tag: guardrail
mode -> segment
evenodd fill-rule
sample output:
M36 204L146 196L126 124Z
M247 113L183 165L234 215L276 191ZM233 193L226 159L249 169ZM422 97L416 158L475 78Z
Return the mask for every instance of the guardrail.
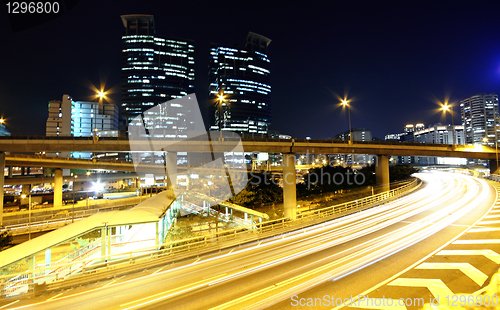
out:
M132 207L136 205L147 198L137 197L130 197L113 200L97 200L89 201L89 206L75 204L74 211L66 205L65 208L51 209L40 209L32 210L31 223L31 233L36 232L55 229L69 224L74 220L76 221L97 213ZM14 236L15 235L27 234L29 231L30 223L26 222L26 218L16 219L8 219L8 217L4 217L4 228L0 230L0 232L7 230ZM66 216L64 217L58 214L65 211L68 211ZM23 211L21 212L25 217L29 211ZM56 218L45 219L50 216L54 217L59 216Z
M284 234L297 229L303 228L338 217L362 210L388 200L416 190L421 184L420 179L414 179L398 188L371 196L324 208L303 212L293 221L287 218L283 218L257 223L234 229L217 232L210 235L196 237L165 243L128 252L96 257L69 263L53 264L48 268L43 264L36 266L33 270L15 274L0 276L0 297L11 296L26 292L33 292L38 284L54 281L60 286L60 280L75 274L94 276L107 271L113 265L113 273L120 267L127 267L127 273L131 265L141 262L147 262L154 258L154 262L158 263L158 259L163 259L167 262L177 261L184 258L220 250L224 248L239 246L249 242ZM69 281L66 285L71 285L72 281L82 281L77 278ZM51 271L50 278L45 275ZM51 272L59 269L63 272Z

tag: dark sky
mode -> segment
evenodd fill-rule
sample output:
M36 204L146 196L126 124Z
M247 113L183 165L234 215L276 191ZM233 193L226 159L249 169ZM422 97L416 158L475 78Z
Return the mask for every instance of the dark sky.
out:
M67 93L77 100L87 100L93 93L91 86L106 81L106 87L116 91L110 98L120 104L121 39L122 27L120 14L154 14L157 36L195 39L196 92L203 113L207 113L208 46L210 42L230 45L243 42L248 32L252 31L270 38L269 54L272 66L272 129L297 137L326 138L348 129L347 114L337 107L340 97L353 98L351 114L352 126L370 129L375 137L383 138L385 134L400 132L406 123L422 122L426 124L446 121L436 110L436 100L443 100L447 95L454 102L474 94L500 92L500 1L494 1L265 1L125 1L72 0L76 5L61 16L38 26L22 31L10 24L4 4L0 16L0 114L6 118L7 126L13 134L45 134L48 100L58 100ZM460 123L459 108L455 105L455 123ZM447 122L452 123L448 114Z

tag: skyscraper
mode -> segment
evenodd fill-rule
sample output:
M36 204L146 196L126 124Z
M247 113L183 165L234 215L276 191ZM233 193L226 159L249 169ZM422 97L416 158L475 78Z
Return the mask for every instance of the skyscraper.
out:
M475 95L460 101L461 120L465 131L465 143L469 144L478 143L487 144L491 146L495 146L495 139L500 138L498 131L498 127L500 123L499 117L498 96L497 94L477 94Z
M159 37L155 35L155 23L153 15L123 15L121 17L124 27L122 38L122 99L121 110L122 118L126 120L127 124L134 118L154 106L164 102L190 94L194 92L194 41ZM144 120L147 125L152 127L159 126L171 132L182 132L185 126L182 116L190 111L183 111L183 107L178 107L176 115L169 115L165 117L156 117L152 115L144 115Z
M211 130L226 130L246 133L267 134L271 120L270 101L271 90L270 81L270 61L268 57L268 47L271 40L261 35L250 32L246 39L244 48L226 47L212 43L210 47L209 85L209 95L211 99Z

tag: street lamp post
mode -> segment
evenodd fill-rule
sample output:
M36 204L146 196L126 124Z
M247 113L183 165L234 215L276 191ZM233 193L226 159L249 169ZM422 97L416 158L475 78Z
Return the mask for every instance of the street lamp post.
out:
M451 116L452 120L452 146L456 145L455 144L455 137L454 122L453 109L451 105L445 104L442 108L443 112L444 110L446 114L447 111L450 111Z
M219 114L219 129L221 132L223 127L222 124L222 104L224 101L225 95L224 97L223 93L220 95L218 95L219 102L218 106Z
M349 130L349 144L352 144L352 136L351 125L350 110L350 106L347 100L344 100L342 103L342 105L347 107L348 111Z
M342 105L347 107L348 111L348 115L349 129L349 144L352 144L352 132L351 125L350 110L350 106L347 100L343 100ZM353 156L351 153L351 166L353 162ZM347 164L347 159L346 162Z

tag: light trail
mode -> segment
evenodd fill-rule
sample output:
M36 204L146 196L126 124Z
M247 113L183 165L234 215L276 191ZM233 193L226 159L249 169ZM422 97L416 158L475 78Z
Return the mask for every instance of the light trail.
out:
M309 289L323 282L347 276L415 244L449 226L475 208L489 194L489 186L483 181L464 176L441 173L418 174L428 185L416 192L394 201L337 219L257 242L253 245L239 249L234 248L223 254L199 258L184 265L165 270L161 268L149 275L108 286L92 292L92 296L105 293L113 288L120 289L120 295L127 298L121 303L121 307L134 308L152 307L175 298L185 298L188 302L192 293L199 294L207 290L218 290L220 286L230 282L255 276L263 277L260 283L261 288L238 292L241 296L222 302L212 309L240 308L245 309L262 308ZM308 263L277 274L263 272L308 256L312 256L344 244L351 244L339 251L321 256ZM47 304L57 308L56 303L68 298L62 296ZM140 296L137 287L142 287L150 294ZM244 307L251 302L252 306Z

